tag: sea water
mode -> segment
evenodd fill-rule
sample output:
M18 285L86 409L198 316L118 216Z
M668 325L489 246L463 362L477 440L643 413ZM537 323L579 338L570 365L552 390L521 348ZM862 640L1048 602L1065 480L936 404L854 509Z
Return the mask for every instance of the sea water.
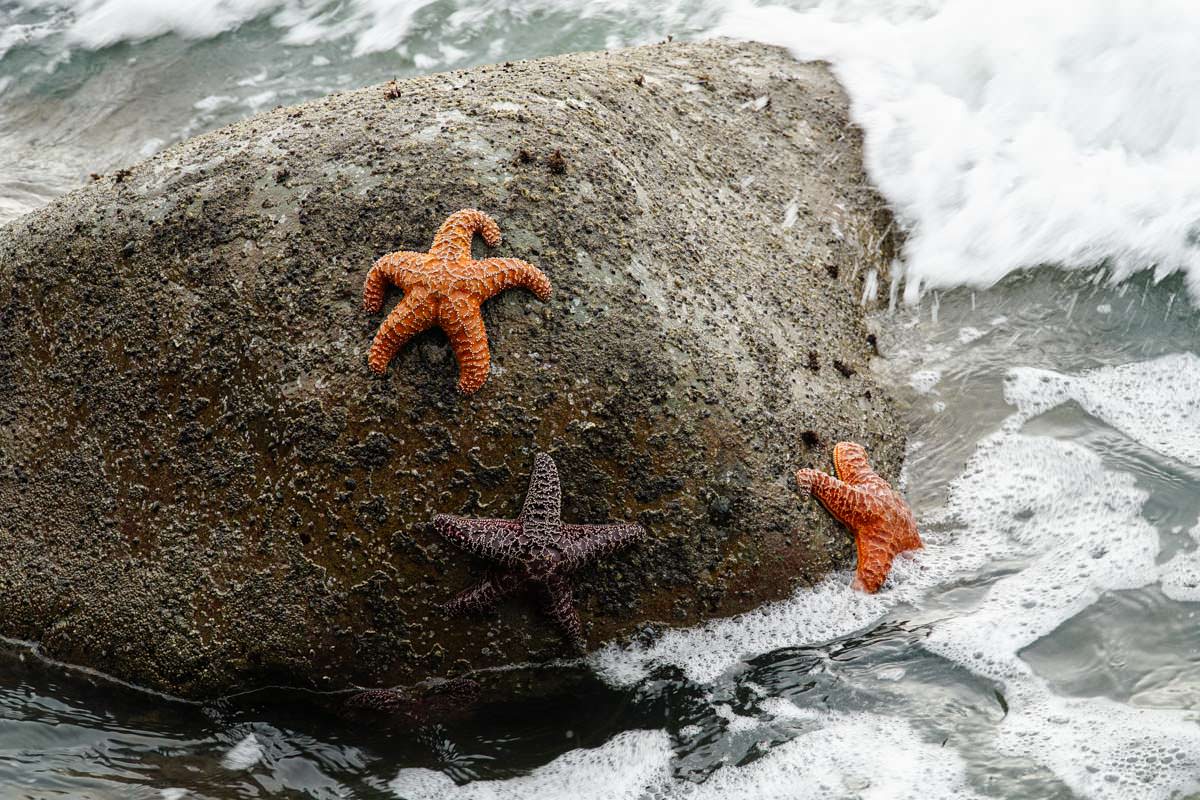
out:
M714 798L1179 798L1200 795L1200 187L1199 12L1190 3L866 3L633 2L390 0L216 0L179 4L134 0L0 1L0 219L12 217L77 184L187 136L273 105L389 78L490 61L717 33L769 41L834 64L866 132L868 169L907 231L892 309L872 313L883 355L872 367L901 395L911 433L903 484L926 540L874 597L851 591L846 572L740 617L596 652L569 696L487 708L472 718L411 730L363 730L321 712L315 696L260 693L197 706L158 696L45 661L17 643L0 652L0 785L5 795L89 797Z

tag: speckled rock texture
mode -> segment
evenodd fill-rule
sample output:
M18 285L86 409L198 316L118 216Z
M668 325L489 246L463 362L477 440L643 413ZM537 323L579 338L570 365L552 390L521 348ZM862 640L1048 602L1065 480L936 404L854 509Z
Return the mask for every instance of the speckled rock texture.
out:
M268 683L323 688L406 685L508 663L545 661L570 654L532 598L513 597L494 618L449 618L438 606L481 577L485 565L434 534L434 514L516 517L537 450L551 452L562 472L565 522L639 521L647 540L580 574L575 595L589 645L744 611L854 562L851 536L792 486L797 467L827 467L833 441L862 441L883 476L895 480L905 441L892 402L873 377L861 303L892 259L890 217L862 173L861 140L830 70L758 44L665 44L478 68L354 91L271 112L196 138L75 191L0 231L0 634L39 641L48 654L179 695L201 698ZM475 239L475 257L510 256L537 264L555 284L549 303L516 289L483 305L493 360L487 385L468 398L455 391L457 369L444 333L429 331L404 347L381 378L368 369L367 352L382 317L361 310L363 282L374 259L392 250L424 251L447 214L469 206L493 215L505 234L497 249Z

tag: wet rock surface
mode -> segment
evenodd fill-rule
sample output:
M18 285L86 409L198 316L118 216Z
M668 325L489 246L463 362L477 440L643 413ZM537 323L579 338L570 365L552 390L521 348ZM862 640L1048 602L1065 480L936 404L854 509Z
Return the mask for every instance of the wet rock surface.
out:
M640 521L648 540L579 575L574 595L590 644L749 609L854 562L850 537L791 485L796 467L829 467L829 448L841 438L861 441L884 477L894 481L905 442L890 399L873 377L859 300L892 258L888 214L862 173L860 132L848 121L846 99L827 69L762 45L710 42L662 45L492 66L367 88L268 113L193 139L70 194L0 230L0 634L39 641L49 655L169 692L198 698L269 683L325 688L411 684L514 662L537 662L569 655L532 598L514 597L492 618L447 618L438 606L478 579L485 565L438 539L430 524L435 513L508 517L518 514L536 451L550 451L562 471L566 522ZM455 392L457 369L443 333L427 332L402 350L382 379L367 370L366 353L382 316L361 312L362 282L374 258L396 249L424 251L445 215L466 206L497 218L506 238L495 250L475 239L476 256L513 256L537 264L555 284L549 303L512 289L483 306L494 361L487 385L470 398Z

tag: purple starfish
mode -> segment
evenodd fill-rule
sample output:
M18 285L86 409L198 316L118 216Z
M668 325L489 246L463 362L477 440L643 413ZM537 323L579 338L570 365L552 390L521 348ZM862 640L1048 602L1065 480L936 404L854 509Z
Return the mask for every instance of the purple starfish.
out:
M497 568L478 584L466 590L445 605L451 613L479 611L494 605L498 600L531 583L543 593L549 615L563 630L575 648L583 652L586 644L580 619L573 605L571 585L567 577L587 564L645 537L645 529L636 524L582 525L564 524L561 519L561 488L556 464L549 455L540 452L536 457L528 491L522 511L517 520L473 519L447 515L437 515L432 523L439 534L469 552L491 561Z

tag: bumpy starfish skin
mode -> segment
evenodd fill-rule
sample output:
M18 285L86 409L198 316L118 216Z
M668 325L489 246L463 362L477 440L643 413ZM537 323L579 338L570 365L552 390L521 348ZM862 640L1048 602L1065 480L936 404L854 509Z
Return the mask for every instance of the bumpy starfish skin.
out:
M486 380L490 366L490 354L480 306L486 300L511 287L525 287L543 301L549 299L553 286L539 268L522 260L510 258L471 259L472 234L479 232L490 247L499 246L502 237L497 223L484 212L466 208L449 216L438 230L428 253L397 251L379 258L369 272L364 285L363 307L370 314L380 310L388 283L402 289L405 295L383 322L371 347L368 360L371 370L383 374L393 357L414 335L435 326L445 330L459 366L458 389L467 395L478 390Z
M896 555L905 551L922 547L912 511L898 493L871 468L864 447L853 442L839 442L834 449L834 463L838 479L818 470L802 469L796 473L796 481L802 491L811 491L833 516L849 528L855 534L857 551L857 567L853 587L871 593L876 592L885 581Z
M502 598L528 586L538 589L542 595L549 615L563 631L576 649L581 651L586 647L582 625L574 607L569 576L585 565L600 559L644 537L645 530L636 524L582 525L564 524L561 519L561 488L556 465L548 454L537 454L526 500L517 520L472 519L440 514L432 521L438 533L464 550L490 561L495 568L483 581L456 596L445 608L452 613L476 612L491 607Z

